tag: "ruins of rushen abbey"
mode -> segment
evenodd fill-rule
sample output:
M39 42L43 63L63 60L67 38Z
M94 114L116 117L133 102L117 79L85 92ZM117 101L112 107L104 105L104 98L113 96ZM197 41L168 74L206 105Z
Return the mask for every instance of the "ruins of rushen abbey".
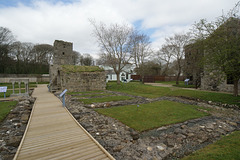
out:
M53 91L66 89L71 92L93 91L94 90L105 90L106 86L106 75L105 71L97 66L78 66L74 65L73 47L72 43L59 40L55 40L54 45L53 65L50 65L49 71L50 77L50 91L55 92Z

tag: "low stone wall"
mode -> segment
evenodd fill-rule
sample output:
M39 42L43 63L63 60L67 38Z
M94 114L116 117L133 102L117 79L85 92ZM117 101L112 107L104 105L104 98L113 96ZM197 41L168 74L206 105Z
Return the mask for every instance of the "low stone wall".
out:
M13 108L5 119L5 120L0 123L0 137L1 141L0 146L0 160L9 160L13 159L19 145L24 134L29 118L31 113L32 107L35 101L35 98L29 97L23 97L18 100L18 103L15 108Z
M49 82L49 74L0 74L0 83L9 83L10 81L10 79L19 78L17 79L21 78L19 79L25 79L25 78L29 79L29 82Z
M217 91L226 92L233 93L234 89L234 85L232 84L227 84L227 80L223 80L219 82L218 83L216 79L215 79L210 76L206 75L201 78L201 89L204 90ZM240 94L240 87L238 87L238 91ZM240 82L239 80L238 86L240 86Z
M105 90L106 88L106 75L104 71L102 72L84 72L68 73L61 71L60 76L62 89L68 89L68 91L73 92L89 91L98 90Z

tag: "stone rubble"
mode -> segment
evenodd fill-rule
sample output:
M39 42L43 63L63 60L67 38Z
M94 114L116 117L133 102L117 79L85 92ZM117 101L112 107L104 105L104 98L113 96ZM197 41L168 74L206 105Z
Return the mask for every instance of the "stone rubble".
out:
M139 133L118 121L118 120L96 113L93 108L99 107L108 108L102 104L94 104L94 107L90 107L80 102L75 98L68 96L67 99L67 107L79 123L116 159L138 159L172 159L181 158L221 138L221 136L226 135L232 132L240 129L240 111L230 108L224 108L197 101L173 97L165 97L150 99L136 96L134 100L130 100L117 102L108 102L108 107L115 107L123 105L147 103L155 101L166 100L174 101L187 104L196 105L207 108L213 108L209 111L203 109L201 110L212 114L209 116L200 118L186 121L186 122L165 126L155 129Z
M223 105L211 102L205 102L197 100L179 98L175 97L163 97L151 99L137 96L130 96L135 99L130 100L114 102L101 103L90 105L85 105L77 100L78 98L67 95L66 101L67 107L74 117L106 150L117 159L172 159L181 158L219 139L223 136L240 129L240 110L234 105ZM100 107L104 108L115 107L124 105L148 103L163 100L168 100L186 104L197 105L206 108L212 108L211 112L206 109L198 109L210 114L210 116L200 118L191 120L181 123L165 126L140 133L116 120L112 118L99 114L93 110L95 108ZM17 105L0 125L0 160L4 160L13 159L24 133L31 111L35 99L30 97L26 98L20 99ZM105 91L117 95L131 95L110 91Z
M18 103L16 107L12 109L8 115L2 123L1 121L0 128L0 160L12 160L14 156L21 141L23 135L25 131L32 108L35 99L31 97L25 97L18 100Z

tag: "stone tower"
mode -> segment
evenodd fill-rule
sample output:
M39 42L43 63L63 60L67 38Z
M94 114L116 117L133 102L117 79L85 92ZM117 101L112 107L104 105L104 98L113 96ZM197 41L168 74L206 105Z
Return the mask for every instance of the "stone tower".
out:
M73 45L72 43L59 40L55 40L54 43L54 52L53 61L53 65L74 65L73 49Z
M73 45L71 42L67 42L59 40L55 40L54 43L54 49L53 60L53 64L49 66L50 82L50 90L59 90L61 87L60 71L61 65L74 65L73 49Z

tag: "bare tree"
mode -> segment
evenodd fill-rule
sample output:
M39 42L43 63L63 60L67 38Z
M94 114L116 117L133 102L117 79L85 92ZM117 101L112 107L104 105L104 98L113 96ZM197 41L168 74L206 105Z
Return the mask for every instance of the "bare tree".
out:
M89 66L93 65L93 57L89 54L84 54L80 56L80 65Z
M7 44L9 45L10 44L14 41L14 37L12 33L9 29L4 27L0 27L0 45Z
M150 39L150 38L148 35L141 33L138 31L133 31L130 37L129 48L132 50L130 50L132 58L133 58L133 62L138 73L139 74L141 75L142 79L144 78L144 74L146 73L145 68L143 64L147 61L151 54L152 53L150 45L151 44ZM143 82L143 80L141 81Z
M10 47L9 47L12 42L14 41L14 37L12 33L8 28L0 27L0 73L5 73L6 69L7 69L7 65L10 65L10 62L11 60L9 56Z
M150 56L151 52L150 44L151 44L149 36L145 34L141 33L137 32L139 31L134 31L131 36L130 39L131 40L129 45L131 46L131 52L135 66L136 68L140 68L138 67L145 62L146 62L147 58Z
M173 58L174 47L173 47L170 45L162 45L161 49L157 52L157 56L160 61L164 61L165 62L164 67L162 74L163 75L165 76L168 75L169 65L171 62Z
M182 72L182 70L184 63L185 51L184 50L185 46L189 44L190 43L190 39L191 37L190 33L185 33L187 34L175 34L174 36L168 37L164 40L166 40L166 44L169 48L169 49L172 53L172 55L176 61L177 63L177 71L178 69L176 83L178 86L179 82L179 78Z
M34 60L36 63L45 64L50 64L52 61L53 54L54 50L52 45L46 44L39 44L35 45L32 51L33 57L34 55Z
M14 42L11 46L11 56L18 61L20 61L20 60L27 63L28 62L29 62L34 59L34 54L32 52L34 45L31 43L23 42L23 43L18 41L16 42Z
M74 65L79 65L80 61L81 54L77 51L73 51L72 55L73 53L73 59Z
M97 40L100 47L101 47L102 53L100 56L104 61L104 64L109 66L112 67L117 76L117 83L120 84L120 73L124 67L128 64L131 57L129 48L130 36L131 35L133 31L132 27L129 26L124 24L121 25L117 24L112 24L108 26L107 25L102 23L98 24L97 25L95 21L90 21L94 28L94 32L93 33Z

